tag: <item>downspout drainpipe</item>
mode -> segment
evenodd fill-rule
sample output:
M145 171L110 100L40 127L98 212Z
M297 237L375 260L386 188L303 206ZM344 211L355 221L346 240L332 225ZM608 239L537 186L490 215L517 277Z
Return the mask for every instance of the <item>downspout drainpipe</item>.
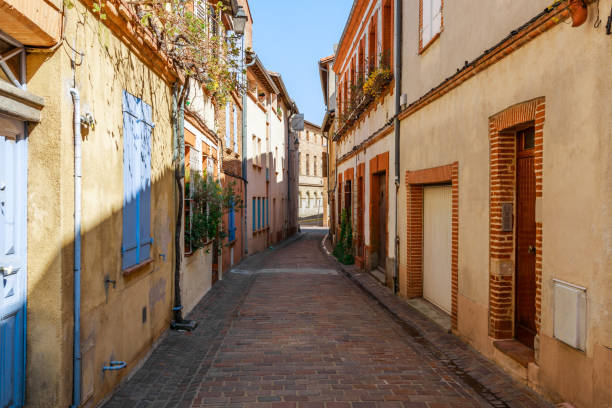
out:
M244 200L243 235L243 246L245 254L248 254L248 244L247 231L248 225L247 221L248 213L248 197L247 193L248 187L247 158L247 94L248 90L247 69L255 63L255 57L253 61L247 64L245 63L244 44L244 34L242 37L242 59L244 66L244 87L242 97L242 177L244 181Z
M82 191L81 186L82 175L81 166L81 147L82 143L81 136L80 96L77 87L69 89L73 99L74 111L74 120L73 124L74 128L74 285L73 289L74 293L73 352L73 407L79 407L81 400L81 358L80 335L80 322L81 318L80 314L81 298L81 195Z
M402 76L402 0L395 0L394 15L395 24L394 37L394 44L395 50L394 57L395 85L395 115L394 120L395 142L395 186L396 190L395 199L395 253L394 276L394 292L397 293L399 288L399 248L398 211L398 201L400 182L400 124L399 115L401 108Z

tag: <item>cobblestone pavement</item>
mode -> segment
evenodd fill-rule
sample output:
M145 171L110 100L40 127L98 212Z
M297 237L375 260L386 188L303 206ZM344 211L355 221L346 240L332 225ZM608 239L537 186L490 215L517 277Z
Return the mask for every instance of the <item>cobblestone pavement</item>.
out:
M105 407L233 407L352 408L415 407L432 408L489 406L500 407L522 407L549 406L533 393L511 379L453 336L431 326L423 316L400 300L396 305L382 286L376 287L362 275L341 270L338 264L321 251L320 242L325 232L321 229L312 229L278 247L247 259L213 288L188 317L199 321L199 327L192 333L170 333L140 370L118 391Z

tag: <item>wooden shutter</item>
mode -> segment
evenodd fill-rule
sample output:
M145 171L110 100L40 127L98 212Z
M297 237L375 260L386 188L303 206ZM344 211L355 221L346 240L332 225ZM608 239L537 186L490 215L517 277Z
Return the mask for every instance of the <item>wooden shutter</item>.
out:
M441 32L442 22L442 0L432 0L432 18L431 35L432 37Z
M152 128L151 113L151 107L139 99L124 91L123 93L124 147L123 163L124 169L123 227L122 244L122 268L125 269L138 264L150 257L150 249L152 244L150 223L151 187L151 132Z
M253 198L252 201L252 230L255 231L256 231L256 198Z
M238 152L238 129L237 114L237 110L235 106L233 108L233 121L234 141L234 150L237 154Z
M225 114L225 136L226 148L230 148L230 134L231 130L230 125L230 103L226 101Z
M421 0L422 8L422 18L421 22L422 28L421 26L422 34L422 47L428 44L432 37L432 0Z

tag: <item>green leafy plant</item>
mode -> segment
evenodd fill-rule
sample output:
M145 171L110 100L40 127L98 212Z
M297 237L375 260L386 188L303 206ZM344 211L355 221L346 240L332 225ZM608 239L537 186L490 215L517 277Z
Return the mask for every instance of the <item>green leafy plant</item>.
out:
M234 192L234 182L223 188L219 182L206 175L202 176L197 173L192 173L190 182L186 186L186 196L190 197L190 211L185 220L186 225L185 232L185 244L193 251L202 248L212 241L214 249L220 250L224 239L227 235L222 223L223 215L232 208L237 209L242 208L242 198Z
M335 247L334 246L333 254L338 260L340 262L346 265L354 264L353 245L353 240L352 227L350 219L350 213L347 209L343 209L341 214L340 235Z
M215 2L203 0L188 1L182 0L131 0L128 5L133 8L141 23L155 38L156 45L185 80L180 100L186 97L191 79L196 80L208 93L211 98L221 106L229 99L232 92L240 92L243 87L238 73L244 73L242 65L239 36L224 29L222 16L228 9L222 1ZM106 0L94 0L92 10L103 20L107 19L104 9ZM63 0L68 9L74 6L73 0Z

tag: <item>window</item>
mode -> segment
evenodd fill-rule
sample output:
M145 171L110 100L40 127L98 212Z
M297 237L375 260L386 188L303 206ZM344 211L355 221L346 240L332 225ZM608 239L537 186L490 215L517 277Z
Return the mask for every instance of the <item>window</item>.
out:
M392 60L391 62L393 43L392 45L393 37L393 20L392 11L391 0L386 0L383 5L382 12L383 21L382 26L383 34L382 53L381 57L383 65L387 67L391 67Z
M266 219L265 226L268 227L269 227L269 199L267 198L265 198L265 213Z
M309 162L309 158L310 160L309 154L306 154L306 175L309 175L309 169L310 171Z
M368 36L368 59L367 63L368 63L369 72L371 72L375 69L377 62L377 57L376 59L377 51L377 18L376 20L377 15L375 14L372 18L370 22Z
M420 23L420 51L423 51L430 43L436 39L442 28L442 0L420 0L420 14L421 18Z
M236 240L236 233L235 214L235 210L233 201L231 201L230 204L229 208L228 221L228 242L232 242Z
M317 158L318 157L314 156L313 163L313 173L314 171L313 175L316 176L317 176Z
M256 231L257 227L256 220L256 200L258 200L254 197L253 196L252 203L252 230L255 231Z
M230 133L231 129L230 124L230 103L226 101L225 114L225 140L226 148L230 148Z
M253 156L254 154L253 160L253 164L257 165L257 160L258 160L256 152L257 144L256 139L257 139L255 135L252 136Z
M308 191L307 195L306 208L309 208L310 206L310 194Z
M257 198L257 228L258 230L261 229L261 220L262 222L261 215L261 197Z
M124 90L123 90L123 140L124 144L123 163L123 182L124 186L123 203L122 267L126 269L139 264L150 258L152 240L151 233L151 164L152 107Z
M233 106L233 123L234 143L234 153L238 153L239 142L238 127L238 119L237 110L235 106Z
M351 210L352 200L351 195L352 191L351 180L347 180L345 184L345 207L348 213L351 214Z
M262 159L261 154L262 156L261 144L261 140L259 137L257 140L257 149L258 165L261 166L262 164Z

